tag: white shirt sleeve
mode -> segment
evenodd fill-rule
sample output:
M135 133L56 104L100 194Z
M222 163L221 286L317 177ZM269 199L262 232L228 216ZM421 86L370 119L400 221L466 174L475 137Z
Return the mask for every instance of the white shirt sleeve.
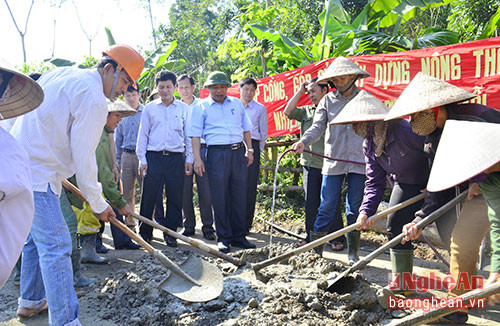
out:
M31 173L29 157L22 147L7 132L0 128L0 166L0 289L7 280L21 252L30 230L32 224L34 213L34 208Z
M77 105L73 107L71 113L74 119L70 132L71 146L77 181L79 187L84 197L86 198L94 212L99 213L103 212L108 206L102 195L102 187L97 178L96 149L103 131L106 120L107 112L107 108L104 109L93 101L90 93L87 97L78 99Z
M267 109L264 107L262 107L262 110L259 117L259 122L260 140L259 144L261 153L264 151L265 143L267 139L268 135L268 128L267 113Z
M188 136L189 122L191 116L190 111L193 111L188 106L187 110L184 110L183 118L184 120L184 139L185 149L186 159L186 163L192 163L194 162L194 158L192 148L192 144L191 137Z
M149 140L150 119L149 116L149 108L147 105L143 110L141 117L141 121L139 129L136 149L136 153L139 159L139 166L147 165L146 153Z

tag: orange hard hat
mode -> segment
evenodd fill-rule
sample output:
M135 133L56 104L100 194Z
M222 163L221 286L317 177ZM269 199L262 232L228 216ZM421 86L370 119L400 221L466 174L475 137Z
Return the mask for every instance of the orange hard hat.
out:
M142 72L145 63L144 59L136 50L131 47L127 45L120 44L116 44L111 46L107 51L103 51L103 55L106 55L110 57L120 65L127 73L134 82L139 78Z

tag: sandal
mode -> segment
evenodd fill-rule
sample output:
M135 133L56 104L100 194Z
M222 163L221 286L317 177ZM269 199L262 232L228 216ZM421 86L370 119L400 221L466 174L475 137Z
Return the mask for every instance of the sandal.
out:
M307 240L303 240L301 241L297 244L300 248L301 247L305 245L309 243L308 242Z
M331 244L331 249L334 251L340 251L344 250L345 247L343 242L341 242L333 241Z

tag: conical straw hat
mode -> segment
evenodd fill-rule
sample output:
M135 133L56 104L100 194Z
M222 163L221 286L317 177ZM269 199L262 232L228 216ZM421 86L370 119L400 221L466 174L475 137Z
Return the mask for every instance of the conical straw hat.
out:
M135 114L137 111L124 102L120 100L115 100L117 101L112 102L108 100L107 102L108 104L108 112L117 112L121 113L122 117L126 117Z
M439 143L428 182L427 189L434 192L450 188L463 182L475 176L500 161L500 148L498 141L500 138L500 124L481 122L447 120Z
M389 108L385 104L365 90L361 90L354 98L350 100L332 121L330 124L340 124L357 122L370 121L384 120L385 116L389 112Z
M465 101L476 97L477 95L439 79L423 73L419 72L401 94L384 120L389 120L399 118L418 112L452 103Z
M325 83L334 77L346 75L352 75L350 74L358 75L358 79L365 78L370 76L370 74L348 59L344 57L337 57L328 67L320 77L318 78L317 83Z
M4 103L0 104L0 120L11 118L24 114L33 110L39 106L43 101L44 97L44 93L39 84L26 75L18 71L2 59L0 57L0 70L4 72L8 72L14 75L9 83L10 93L9 97Z

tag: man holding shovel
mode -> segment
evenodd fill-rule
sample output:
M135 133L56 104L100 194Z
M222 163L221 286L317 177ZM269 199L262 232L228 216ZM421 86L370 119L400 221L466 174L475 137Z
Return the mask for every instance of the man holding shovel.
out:
M304 152L301 156L300 162L303 167L303 183L305 195L305 227L307 236L305 240L299 242L299 246L307 244L310 240L310 233L313 229L321 199L321 194L323 158ZM329 86L326 84L317 84L318 77L314 77L311 81L303 83L295 94L285 107L284 114L290 119L301 122L301 137L312 124L315 112L318 105L321 100L329 91ZM324 154L324 134L320 139L309 146L306 149L322 155ZM335 213L333 230L337 230L343 227L343 223L339 205L338 205ZM339 251L344 249L345 237L343 236L331 241L332 250ZM313 105L308 105L297 107L300 99L306 92Z
M315 142L325 133L325 155L330 157L359 162L364 162L362 146L362 139L355 134L351 126L345 125L332 126L328 125L343 108L359 91L355 84L356 80L370 76L368 72L364 71L351 61L343 57L337 57L319 79L317 83L332 83L336 90L327 94L319 103L315 113L312 125L304 134L299 142L295 143L291 148L300 155L306 147ZM349 226L354 223L362 200L365 178L365 167L361 165L324 159L322 171L323 176L321 192L321 201L314 227L314 231L311 231L311 240L315 240L327 234L329 225L333 222L335 211L340 204L339 200L343 182L347 177L348 189L346 199L346 215ZM351 264L358 260L358 255L360 236L359 231L354 231L347 234L349 263Z
M112 155L110 148L110 136L116 128L122 117L126 117L135 114L136 111L121 101L118 100L113 103L108 102L108 116L98 145L96 151L96 158L98 170L98 180L102 186L104 196L111 205L117 215L117 219L123 222L122 216L128 217L132 211L130 207L120 192L117 184L114 179ZM97 255L95 245L96 233L100 231L97 227L92 233L92 225L99 227L99 221L91 214L85 214L85 209L79 216L78 225L81 233L82 245L82 262L102 264L109 262ZM113 239L115 249L140 249L139 245L133 243L131 239L111 223L111 228ZM86 203L82 203L85 207Z
M95 151L106 120L107 110L106 97L113 101L140 75L144 66L144 60L138 52L126 45L115 45L103 53L103 58L97 63L97 69L87 70L72 68L58 68L46 73L38 80L45 93L45 99L39 109L28 114L17 120L11 132L28 153L31 164L35 210L31 230L23 250L23 257L18 315L22 317L30 317L49 307L49 322L50 326L73 325L80 325L78 318L78 302L73 285L70 256L71 252L71 238L62 214L58 197L61 191L61 181L76 173L79 184L92 209L99 219L106 221L115 215L112 209L101 196L102 189L97 180L97 170Z

